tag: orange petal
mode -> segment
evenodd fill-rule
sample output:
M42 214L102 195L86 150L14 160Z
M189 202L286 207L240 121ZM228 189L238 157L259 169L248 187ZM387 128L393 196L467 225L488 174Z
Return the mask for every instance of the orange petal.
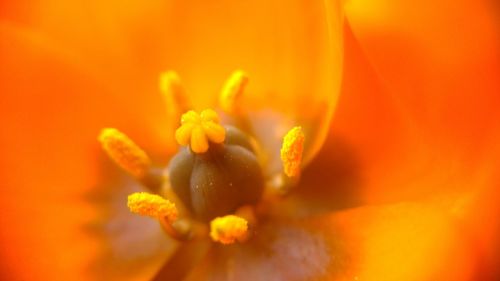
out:
M161 72L169 69L169 62L165 55L169 50L173 40L165 25L165 20L169 17L171 1L151 1L146 5L142 1L134 0L125 2L114 0L105 2L96 0L84 1L41 1L23 0L1 4L0 19L25 27L48 38L78 57L87 64L92 66L92 74L99 77L104 87L112 88L118 94L129 96L113 104L122 107L131 107L127 117L137 129L140 125L138 120L146 120L154 130L148 134L155 134L153 139L158 140L155 148L165 150L166 142L171 149L176 147L172 132L178 126L178 121L169 118L173 112L166 112L157 79ZM141 117L135 116L138 111L148 113Z
M472 115L460 115L464 121L479 120L477 126L484 130L479 132L464 123L461 137L455 134L453 127L461 125L448 123L437 117L433 124L420 123L412 115L413 108L409 105L404 105L397 99L398 95L389 93L366 58L352 34L346 30L346 67L343 92L329 138L320 154L303 173L302 186L293 192L284 209L289 211L289 215L300 216L315 214L363 204L431 197L450 198L461 192L471 194L474 203L464 210L456 209L467 223L466 228L474 240L476 259L484 264L476 271L487 280L489 275L499 276L499 272L493 273L498 256L492 249L498 248L498 217L500 213L496 199L498 195L497 185L498 179L500 132L494 124L498 118L489 110L497 103L489 101L493 96L486 91L476 94L476 101L484 109L484 113L479 110ZM432 107L435 101L422 99L422 103ZM433 127L442 126L441 132L436 132ZM464 108L462 112L472 109Z
M0 59L2 63L0 70L0 109L2 120L0 134L2 198L0 203L2 215L1 238L8 246L1 250L2 264L9 264L6 275L16 276L11 279L52 280L88 280L87 272L90 263L105 250L110 253L108 262L115 265L114 272L127 261L134 274L146 274L144 268L134 267L132 261L152 259L145 270L155 271L149 267L162 262L173 245L165 239L156 223L148 226L148 237L135 234L134 239L123 235L122 228L142 228L145 222L134 220L127 224L107 221L109 213L120 212L103 193L116 191L121 184L130 189L130 182L125 183L119 178L124 176L105 156L95 138L103 126L115 126L127 130L138 143L147 143L152 136L146 132L151 130L150 124L143 118L148 116L132 93L108 88L90 66L82 61L79 56L66 50L42 34L25 30L2 22L0 26ZM86 201L83 195L95 190L107 204L98 209ZM161 247L129 251L130 242L140 244L143 238L158 242ZM97 224L99 239L89 235L82 227L100 220L107 224ZM116 277L123 281L124 276L110 275L110 268L101 263L101 276ZM126 192L122 197L113 195L114 199L123 199L120 203L126 213ZM158 147L164 149L165 144L154 146L154 142L148 142L153 144L152 151L158 152ZM129 255L120 255L119 251L128 250ZM154 252L163 249L163 253Z
M7 21L15 23L44 34L71 50L80 54L87 61L99 67L101 74L118 85L125 79L134 79L133 85L123 85L125 89L149 84L151 93L156 93L157 79L159 72L165 70L166 62L163 55L173 40L166 34L165 21L168 16L171 3L167 1L151 1L147 5L140 1L134 0L125 2L114 0L104 2L96 0L84 1L41 1L23 0L3 4L0 16Z
M267 221L257 229L254 237L246 243L236 245L229 247L214 247L201 265L193 271L187 280L223 279L230 276L236 280L392 280L470 280L473 266L470 256L470 246L465 235L461 235L459 229L443 210L425 204L411 203L359 208L315 218L293 222L279 221ZM448 268L451 263L453 268Z
M180 1L173 5L165 26L175 39L175 44L170 44L169 52L166 52L171 68L178 70L194 98L194 107L199 110L216 104L218 95L225 81L233 71L240 69L248 74L249 82L240 101L251 117L255 132L262 141L276 171L281 171L279 152L283 135L293 126L303 126L308 140L305 144L305 162L309 161L322 144L327 131L330 118L336 103L339 88L342 63L341 45L342 41L342 18L339 5L333 0L330 6L335 12L328 10L322 1L293 2L280 0L247 2L231 1L206 2Z
M440 75L422 72L415 74L422 75L421 83L415 85L426 87L416 89L401 76L393 75L392 79L401 79L398 85L407 85L405 90L393 91L387 79L379 79L378 70L373 68L358 42L347 28L345 37L346 46L345 73L343 91L332 129L332 146L337 142L345 143L358 167L359 177L366 184L358 189L363 199L372 202L383 202L423 196L437 192L464 190L477 187L481 178L489 176L487 171L481 168L500 135L499 112L495 106L500 101L495 93L500 92L500 85L496 85L494 81L495 74L492 62L485 64L485 72L479 74L465 64L455 70L443 70L443 76L461 71L460 81L453 83L447 79L439 80ZM384 56L389 59L393 53L388 53ZM440 85L438 89L428 85ZM411 98L414 102L407 102Z
M349 0L346 5L346 12L355 36L390 94L418 130L425 130L425 134L437 138L456 141L460 145L479 145L484 139L475 140L477 135L482 136L498 128L496 120L500 115L495 106L500 100L498 93L500 87L497 78L500 73L500 60L497 16L494 8L485 1L455 1L445 0L438 3L428 0L420 1L415 5L407 5L406 1L390 0L366 1L362 0Z

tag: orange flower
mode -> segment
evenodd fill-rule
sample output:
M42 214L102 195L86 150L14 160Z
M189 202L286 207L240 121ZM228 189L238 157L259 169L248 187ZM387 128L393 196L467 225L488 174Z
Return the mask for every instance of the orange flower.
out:
M500 274L496 270L498 239L497 177L499 149L498 45L495 18L488 3L471 1L424 1L409 7L404 1L374 1L352 0L341 6L333 1L260 1L256 3L232 1L200 2L183 1L125 2L110 1L56 2L14 1L0 4L0 110L2 118L0 171L2 186L0 239L6 244L0 251L2 279L14 280L97 280L166 278L188 273L190 279L281 280L493 280ZM152 219L135 216L127 212L126 197L141 188L109 161L96 143L96 136L103 127L115 127L125 132L149 154L153 163L163 166L176 150L173 131L177 126L165 111L157 81L159 73L170 68L179 73L196 110L215 106L221 83L232 70L244 69L251 77L241 104L251 113L257 136L262 141L271 167L279 167L281 138L290 127L302 124L306 138L304 161L309 164L301 176L300 184L287 198L267 209L268 218L262 218L256 235L243 244L212 247L205 258L206 243L174 243ZM341 71L344 75L340 99L336 106ZM279 120L258 112L274 112ZM337 111L330 127L330 118L335 106ZM273 123L274 136L265 125ZM344 28L341 10L348 18ZM191 260L201 262L191 270Z

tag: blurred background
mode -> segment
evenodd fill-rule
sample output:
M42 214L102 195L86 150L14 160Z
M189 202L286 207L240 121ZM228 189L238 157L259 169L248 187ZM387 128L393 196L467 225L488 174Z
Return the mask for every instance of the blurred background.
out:
M228 42L242 40L237 34L246 32L230 24L238 18L238 12L256 14L254 26L264 29L268 20L292 24L282 24L298 47L279 43L284 37L281 29L271 30L262 37L246 38L256 54L267 46L281 46L295 60L282 62L294 74L308 71L313 57L316 71L306 78L330 82L333 118L324 133L325 143L316 162L303 177L339 185L322 193L328 200L318 200L314 189L301 195L320 208L336 211L370 205L360 213L362 224L345 227L363 228L362 234L345 242L355 247L351 270L370 280L433 280L429 276L445 280L500 280L500 205L498 201L500 194L500 22L498 1L448 0L435 1L367 0L326 1L313 7L306 1L255 1L248 10L239 10L229 1L114 1L0 0L0 280L126 280L107 266L90 268L111 246L109 240L89 235L85 228L109 219L109 205L101 204L114 193L95 195L95 189L118 185L126 181L101 153L96 137L102 127L115 126L121 128L148 151L156 163L165 164L173 150L170 123L158 91L158 73L172 67L187 77L186 82L197 93L196 102L201 104L213 98L212 92L231 70L216 62L234 49ZM426 207L407 216L383 222L372 219L373 207L410 201ZM338 57L321 56L323 49L308 49L299 42L324 42L328 31L317 28L319 11L326 15ZM109 255L110 265L121 270L135 263ZM276 78L277 85L291 85L298 74ZM228 37L226 42L211 41L211 33ZM224 34L216 28L209 29L215 18L224 29ZM302 87L320 89L323 85L297 83ZM325 163L336 178L332 179L323 170ZM242 57L247 64L260 59L256 57ZM392 245L410 244L405 248L392 249ZM265 62L281 63L270 56ZM268 66L253 67L256 72ZM435 209L445 215L434 216ZM166 243L164 252L172 250ZM145 280L137 275L130 279Z

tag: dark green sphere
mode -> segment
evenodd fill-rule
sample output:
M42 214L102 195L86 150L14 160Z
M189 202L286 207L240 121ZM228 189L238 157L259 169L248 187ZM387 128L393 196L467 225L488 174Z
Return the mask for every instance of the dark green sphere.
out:
M210 148L206 153L196 154L188 148L183 148L174 156L169 165L169 177L172 188L187 208L192 212L196 219L203 221L209 221L216 217L230 214L243 205L256 203L260 200L264 187L263 173L247 135L235 128L226 126L226 138L223 144L210 143Z

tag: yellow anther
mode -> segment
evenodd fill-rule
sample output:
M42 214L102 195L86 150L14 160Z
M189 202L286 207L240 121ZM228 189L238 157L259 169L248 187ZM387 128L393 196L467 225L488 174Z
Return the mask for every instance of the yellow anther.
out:
M240 217L233 215L228 215L223 217L218 217L211 221L210 226L210 235L213 240L220 243L225 244L231 244L238 240L243 240L247 237L248 227L248 222L244 219Z
M241 97L248 82L248 77L243 71L239 70L233 73L227 81L224 86L222 90L219 98L219 102L220 106L225 112L232 113L236 111L237 107L237 100Z
M169 112L174 116L176 120L179 116L189 108L189 104L185 90L182 85L181 81L178 75L173 71L168 71L160 74L159 85L160 90L164 96L165 102Z
M164 218L170 223L174 222L178 216L178 210L173 203L157 195L152 194L144 192L138 192L132 194L128 196L128 201L127 205L131 212L137 214L145 216L149 216L155 218Z
M122 168L137 178L141 179L147 174L151 166L151 162L146 153L124 134L113 128L107 128L102 130L99 136L99 140L101 143L103 148L114 161Z
M205 153L209 147L209 141L215 143L222 143L225 139L225 129L220 124L219 118L216 112L210 109L206 109L199 114L194 111L189 111L182 115L181 120L181 126L176 131L175 135L177 142L181 145L189 145L192 151L196 153Z
M302 131L302 128L297 126L290 130L284 137L282 146L281 151L281 158L283 165L284 169L284 173L289 177L294 177L300 174L300 169L302 158L303 151L304 135Z

